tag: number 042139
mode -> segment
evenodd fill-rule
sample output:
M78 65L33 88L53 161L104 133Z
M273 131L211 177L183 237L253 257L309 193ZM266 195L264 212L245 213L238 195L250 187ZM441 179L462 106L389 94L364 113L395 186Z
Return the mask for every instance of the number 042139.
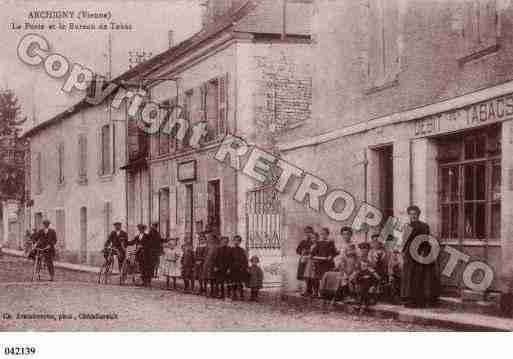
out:
M28 356L36 354L36 348L32 346L5 346L4 349L4 355L7 356Z

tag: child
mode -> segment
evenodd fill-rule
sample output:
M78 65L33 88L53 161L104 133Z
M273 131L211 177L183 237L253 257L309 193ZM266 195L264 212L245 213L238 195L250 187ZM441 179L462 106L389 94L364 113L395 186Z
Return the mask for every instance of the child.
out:
M197 293L199 295L203 295L206 291L206 282L203 278L203 267L207 250L206 243L206 237L205 232L200 232L198 235L198 247L197 245L194 255L195 261L194 274L197 281L198 279L198 287L199 289Z
M208 293L208 297L216 297L218 293L217 292L217 287L215 277L215 261L217 253L218 245L218 240L217 236L213 233L209 232L207 236L207 244L205 258L202 269L202 278L205 282L209 284L210 288L210 293ZM204 295L207 295L206 290Z
M375 271L370 265L368 261L362 260L360 263L360 269L357 273L355 277L355 282L357 287L358 297L361 313L371 304L371 297L370 292L372 287L376 285L379 282L380 278Z
M342 258L339 265L340 278L340 282L335 299L338 300L343 300L347 297L355 292L354 283L355 278L360 268L355 245L351 243L345 250Z
M395 249L392 253L391 257L388 264L388 295L389 299L393 302L397 302L399 297L400 297L401 287L402 263L401 254L399 250Z
M383 244L379 239L380 238L379 234L374 234L371 238L371 248L369 254L369 260L370 264L380 278L380 283L376 287L376 294L382 296L384 289L388 282L388 257L387 253Z
M258 301L259 290L263 287L263 272L259 265L259 260L258 256L252 256L250 260L249 275L248 286L251 292L250 301Z
M246 281L248 273L248 258L245 250L241 247L242 237L236 234L233 238L233 246L231 249L231 259L230 276L230 280L232 284L232 300L237 300L237 294L239 294L242 301L244 298L244 294L243 285Z
M194 253L192 245L190 238L184 245L182 260L182 277L184 281L184 291L188 293L194 291L194 270L195 262Z
M173 283L173 290L177 289L176 283L176 279L181 276L181 258L183 254L182 250L178 246L178 239L173 237L164 247L164 253L162 273L166 276L166 289L169 290L170 288L170 284L171 278Z

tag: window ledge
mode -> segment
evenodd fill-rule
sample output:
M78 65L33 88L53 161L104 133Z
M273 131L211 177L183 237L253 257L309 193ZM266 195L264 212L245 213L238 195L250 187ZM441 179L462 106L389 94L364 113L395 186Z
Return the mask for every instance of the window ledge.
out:
M112 181L113 177L113 174L100 174L99 177L99 181L102 182L107 182Z
M87 177L80 177L77 179L77 183L80 185L86 185L88 184L88 180Z
M465 56L458 59L458 63L460 67L461 67L468 63L476 60L491 54L497 53L500 49L500 45L499 44L495 44L481 49L482 50L475 51Z
M372 86L368 86L364 91L365 95L375 94L373 93L379 92L383 90L397 86L399 82L398 78L395 78L395 79L387 81L381 84L373 84Z

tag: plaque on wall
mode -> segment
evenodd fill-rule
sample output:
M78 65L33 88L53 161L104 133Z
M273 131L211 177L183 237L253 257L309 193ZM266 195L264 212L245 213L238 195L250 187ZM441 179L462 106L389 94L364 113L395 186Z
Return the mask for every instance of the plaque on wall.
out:
M192 161L189 161L178 164L178 170L177 168L178 176L178 181L182 182L187 181L192 181L196 179L196 161L194 160L190 160Z

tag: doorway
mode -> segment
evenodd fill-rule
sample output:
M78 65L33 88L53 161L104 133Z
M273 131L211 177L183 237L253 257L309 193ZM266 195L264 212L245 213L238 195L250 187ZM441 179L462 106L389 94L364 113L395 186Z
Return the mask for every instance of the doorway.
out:
M220 204L220 180L213 180L208 182L208 216L207 227L217 235L219 236L221 232L221 227Z

